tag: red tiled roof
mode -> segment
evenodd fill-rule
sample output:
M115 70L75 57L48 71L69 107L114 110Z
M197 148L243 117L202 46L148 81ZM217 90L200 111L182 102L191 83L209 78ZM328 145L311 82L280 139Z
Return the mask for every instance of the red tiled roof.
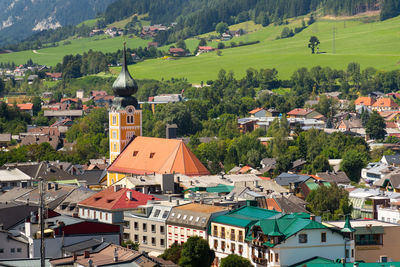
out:
M23 104L17 104L17 107L21 110L32 110L33 108L33 104L31 103L27 103Z
M178 173L190 176L208 175L209 172L195 155L189 149L182 140L157 138L138 136L128 145L111 165L108 169L108 171L124 173L140 174L157 173Z
M313 109L306 109L300 108L296 108L287 113L287 115L291 115L304 116L312 112L313 111L315 110Z
M375 100L371 97L360 97L358 98L354 101L355 106L356 105L360 105L371 106L375 103Z
M201 50L212 51L216 49L210 46L199 46L199 50Z
M171 53L183 53L186 51L184 49L180 48L170 48L169 51Z
M46 72L46 76L48 76L52 78L61 78L62 77L62 73L58 72L59 73L54 73Z
M254 114L264 109L262 108L256 108L254 109L249 112L250 114Z
M77 104L78 100L77 98L63 98L59 101L62 103L66 101L76 102Z
M386 128L392 128L397 129L398 127L396 123L394 122L386 122Z
M160 200L151 195L144 194L140 192L131 189L123 188L115 191L116 186L111 186L106 189L95 194L84 200L78 203L80 204L78 205L106 210L130 209L135 208L141 205L146 205L149 200ZM131 192L132 196L131 201L128 197L128 192Z
M239 170L239 173L243 173L241 174L249 172L252 168L253 167L251 167L247 165L243 167Z
M371 106L376 107L391 107L396 108L400 106L392 100L394 99L388 98L380 98Z

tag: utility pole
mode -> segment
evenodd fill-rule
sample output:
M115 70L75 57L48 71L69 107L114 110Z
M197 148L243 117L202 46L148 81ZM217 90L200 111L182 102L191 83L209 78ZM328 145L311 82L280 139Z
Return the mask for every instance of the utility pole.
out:
M44 183L43 178L40 178L39 183L39 192L40 196L39 207L39 216L40 230L41 236L40 234L41 242L41 246L40 250L41 254L41 267L45 267L45 249L44 230L44 210L45 212L44 205L45 205L44 200Z

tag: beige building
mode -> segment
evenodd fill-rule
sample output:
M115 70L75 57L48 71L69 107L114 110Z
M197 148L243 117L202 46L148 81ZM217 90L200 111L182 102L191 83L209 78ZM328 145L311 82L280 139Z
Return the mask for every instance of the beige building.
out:
M210 223L209 224L210 220L217 216L222 215L228 212L228 208L220 206L216 206L196 203L191 203L172 208L169 216L167 220L167 244L169 248L173 243L183 244L188 238L192 236L199 236L206 240L207 240Z
M125 240L130 240L139 244L139 251L152 252L154 255L158 255L164 252L167 243L166 239L167 235L166 227L166 221L171 210L176 204L176 202L170 202L164 201L162 202L151 202L146 205L140 206L136 210L124 212L124 222L125 220L123 238Z
M376 262L385 259L395 261L400 261L400 256L399 252L400 244L400 225L398 224L374 220L352 220L351 223L352 227L356 229L355 236L355 261ZM326 224L342 228L344 224L343 220L335 222L330 222Z

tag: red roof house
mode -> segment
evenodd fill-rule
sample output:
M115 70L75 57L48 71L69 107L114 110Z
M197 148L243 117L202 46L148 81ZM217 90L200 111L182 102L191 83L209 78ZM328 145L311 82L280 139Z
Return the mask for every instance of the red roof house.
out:
M398 110L399 106L398 104L394 102L392 98L380 98L372 105L372 109L374 110L381 111L394 110Z
M215 50L216 49L210 46L199 46L199 49L197 49L201 52L210 52Z
M287 113L288 118L299 118L312 119L317 117L318 118L321 114L314 110L314 109L296 108Z
M371 97L360 97L358 98L354 101L354 104L357 106L364 106L368 107L372 106L375 102L375 100Z

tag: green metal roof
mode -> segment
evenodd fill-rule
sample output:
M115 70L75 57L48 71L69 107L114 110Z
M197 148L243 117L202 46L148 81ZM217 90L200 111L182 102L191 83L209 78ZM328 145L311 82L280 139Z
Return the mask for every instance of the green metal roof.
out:
M276 236L278 237L283 235L284 234L280 232L279 227L276 220L274 220L274 227L272 231L268 233L268 236Z
M291 218L295 218L310 219L310 214L305 212L300 212L302 213L295 213L287 214L281 217L281 219L283 218L287 219Z
M275 227L275 222L282 236L286 239L300 231L306 229L323 229L328 227L318 222L307 219L295 218L281 218L274 220L270 219L262 220L257 223L261 228L263 232L267 234L273 232ZM263 245L265 245L273 247L274 245L267 242ZM251 236L247 236L251 240Z
M312 265L317 265L319 266L325 264L330 264L335 263L334 261L329 259L317 256L312 258L311 258L307 260L299 262L295 264L290 266L291 267L300 267Z
M184 192L191 191L193 192L204 191L211 193L229 193L233 190L234 186L227 185L221 184L216 185L218 186L210 187L194 187L184 190Z
M347 233L351 233L356 231L356 229L354 229L351 225L350 220L350 216L346 215L344 227L341 230L341 232Z
M230 212L224 215L218 216L213 219L212 222L216 222L224 224L242 227L247 227L251 225L256 223L257 221L273 217L281 213L279 212L265 209L257 207L251 206L245 206L238 209L230 211Z

